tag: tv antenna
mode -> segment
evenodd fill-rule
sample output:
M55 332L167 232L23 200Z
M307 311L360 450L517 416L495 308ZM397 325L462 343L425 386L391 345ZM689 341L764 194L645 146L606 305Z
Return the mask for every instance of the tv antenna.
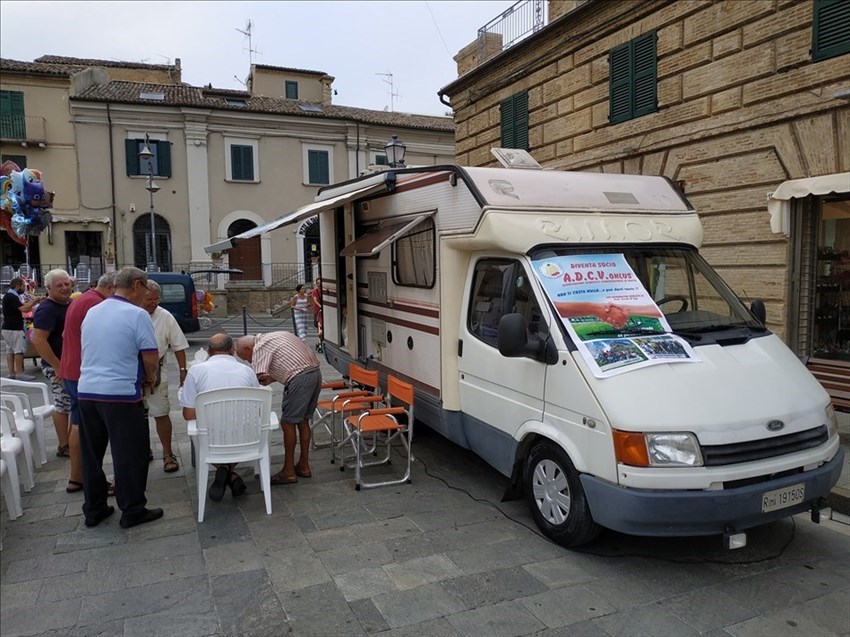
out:
M389 84L390 88L389 92L390 98L390 103L389 108L390 112L394 112L394 98L399 97L399 93L394 90L393 75L392 73L376 73L374 74L384 76L383 82Z
M254 59L254 54L260 52L253 48L252 41L252 23L250 19L247 21L247 25L244 30L238 28L234 29L241 33L248 38L249 63L253 65Z

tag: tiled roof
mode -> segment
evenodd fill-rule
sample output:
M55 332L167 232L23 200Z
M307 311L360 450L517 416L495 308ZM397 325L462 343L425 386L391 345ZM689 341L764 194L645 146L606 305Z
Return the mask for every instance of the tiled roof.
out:
M254 67L258 69L263 69L268 70L290 72L295 72L305 74L319 75L322 76L327 75L327 73L323 71L310 70L300 69L288 67L282 67L269 65L255 64Z
M99 66L102 67L114 67L134 69L146 69L167 71L175 68L174 65L153 64L96 59L85 59L72 57L49 55L39 57L34 61L37 63L42 63L54 65L67 65L87 67Z
M0 72L13 73L20 73L44 75L48 75L60 77L69 77L71 74L85 69L85 66L70 65L20 61L3 58L0 61Z
M358 121L363 123L450 132L454 131L453 118L382 111L336 105L324 106L316 103L261 96L251 96L248 92L211 89L182 85L158 84L121 81L112 81L105 84L91 86L71 99L81 101L108 102L130 104L153 104L175 106L185 106L223 110ZM226 104L225 98L239 97L246 101L245 106ZM140 96L144 93L163 94L164 100L145 99Z

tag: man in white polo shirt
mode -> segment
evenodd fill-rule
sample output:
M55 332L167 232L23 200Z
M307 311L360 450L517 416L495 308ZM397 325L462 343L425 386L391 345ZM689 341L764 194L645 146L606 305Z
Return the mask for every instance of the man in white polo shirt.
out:
M234 346L232 338L225 333L218 333L209 338L207 349L209 360L193 365L188 371L180 396L184 419L188 421L196 419L195 406L196 397L199 393L215 389L235 387L260 387L259 382L252 368L240 362L233 356ZM242 495L246 489L244 482L234 470L237 464L217 465L215 478L207 493L212 501L221 501L228 484L234 497Z

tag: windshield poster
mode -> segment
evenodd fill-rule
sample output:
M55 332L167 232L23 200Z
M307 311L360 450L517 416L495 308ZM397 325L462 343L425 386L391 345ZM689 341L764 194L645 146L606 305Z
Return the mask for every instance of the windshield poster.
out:
M603 378L656 364L679 362L699 362L698 357L686 341L672 334L668 322L627 262L623 254L574 255L544 258L533 262L535 273L556 309L582 356L595 376Z

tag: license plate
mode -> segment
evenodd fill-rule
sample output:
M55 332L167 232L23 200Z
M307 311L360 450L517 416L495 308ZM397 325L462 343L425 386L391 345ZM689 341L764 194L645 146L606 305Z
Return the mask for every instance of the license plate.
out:
M805 483L800 483L780 489L765 492L762 497L762 513L765 513L793 506L804 501L805 495Z

